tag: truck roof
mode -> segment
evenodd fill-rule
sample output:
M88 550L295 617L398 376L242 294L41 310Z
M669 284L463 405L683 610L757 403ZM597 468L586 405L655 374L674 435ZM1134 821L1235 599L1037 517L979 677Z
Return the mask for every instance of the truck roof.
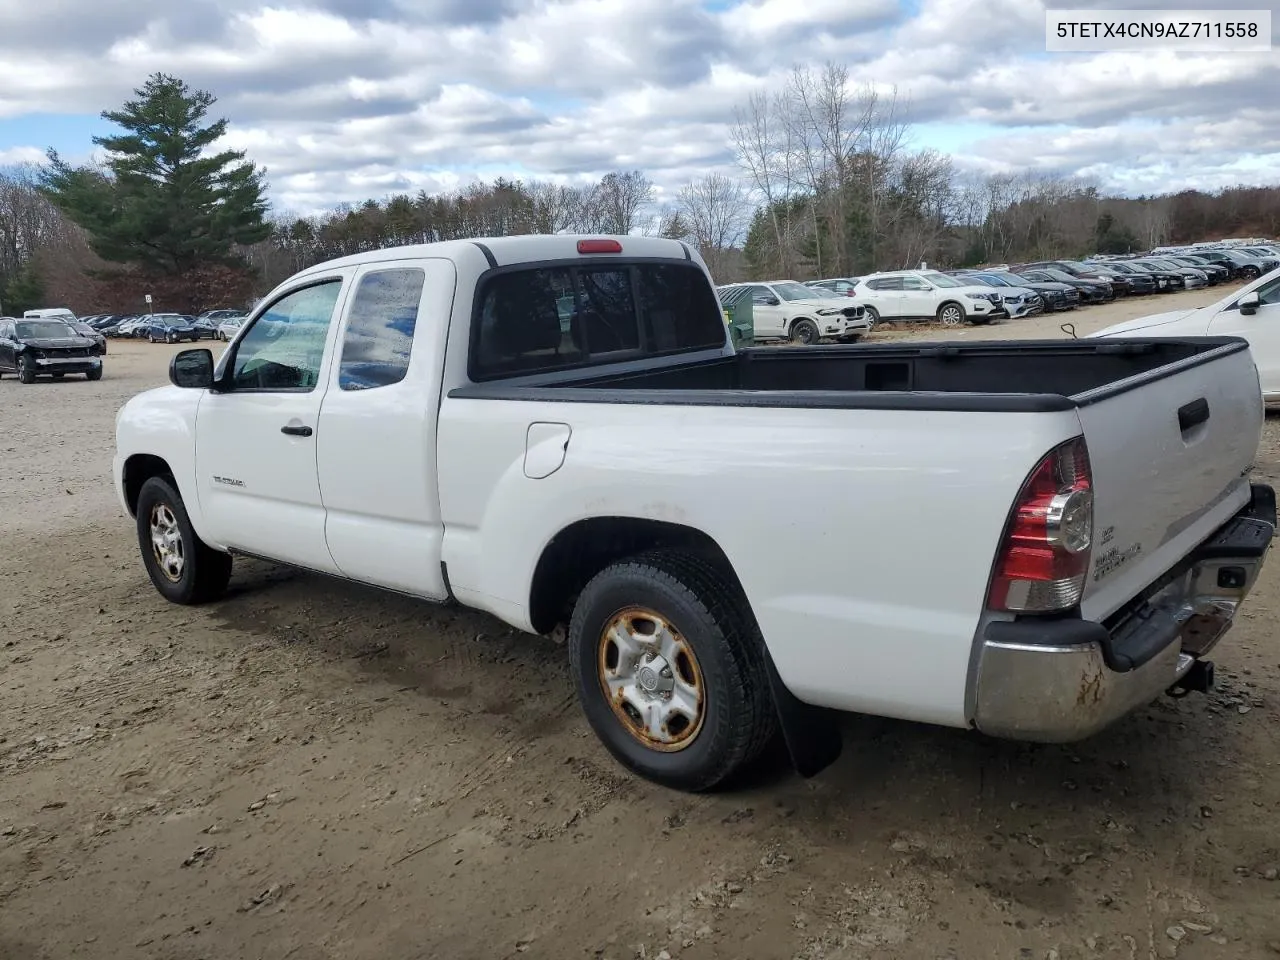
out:
M443 241L425 244L384 247L317 264L299 273L295 277L311 275L334 269L395 260L423 258L470 259L491 256L497 266L549 260L571 260L585 255L578 252L577 245L579 240L615 239L622 247L622 257L698 260L685 242L662 238L626 235L573 234L569 235L525 235Z

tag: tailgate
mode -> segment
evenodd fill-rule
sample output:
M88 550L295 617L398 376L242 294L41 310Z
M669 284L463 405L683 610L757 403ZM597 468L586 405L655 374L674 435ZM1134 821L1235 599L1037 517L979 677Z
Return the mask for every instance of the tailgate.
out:
M1256 454L1264 416L1257 374L1249 351L1229 345L1140 376L1078 395L1079 413L1090 456L1094 490L1094 547L1082 601L1082 615L1091 620L1104 619L1158 578L1249 501L1248 476Z

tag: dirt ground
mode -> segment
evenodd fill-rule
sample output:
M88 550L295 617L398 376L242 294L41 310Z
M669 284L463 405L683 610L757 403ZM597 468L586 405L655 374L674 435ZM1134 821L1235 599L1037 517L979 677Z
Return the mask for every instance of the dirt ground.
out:
M772 755L735 792L695 797L666 791L625 774L589 733L574 700L562 648L471 613L447 610L254 562L238 563L230 597L205 609L168 606L150 586L109 482L115 410L133 393L163 381L171 347L113 342L102 382L0 383L0 954L4 960L260 958L371 960L532 957L683 958L981 958L1259 958L1280 956L1280 711L1280 560L1274 560L1216 658L1221 686L1209 696L1160 700L1092 741L1064 748L994 742L972 733L849 716L844 757L817 778L804 782ZM1122 318L1216 300L1218 290L1083 309L1070 319L1082 333ZM1059 336L1056 317L954 336ZM1280 480L1280 420L1269 422L1258 474Z

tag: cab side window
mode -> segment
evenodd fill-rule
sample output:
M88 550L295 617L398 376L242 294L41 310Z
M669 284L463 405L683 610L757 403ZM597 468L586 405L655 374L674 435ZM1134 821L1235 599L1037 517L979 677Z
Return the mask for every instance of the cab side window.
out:
M361 279L353 297L343 341L339 373L339 388L346 391L363 390L388 386L401 382L407 374L421 299L425 283L425 273L420 267L382 270L366 274Z
M230 386L235 390L283 390L307 392L315 388L322 364L326 339L342 284L339 278L315 284L286 294L261 314L237 344L230 377Z

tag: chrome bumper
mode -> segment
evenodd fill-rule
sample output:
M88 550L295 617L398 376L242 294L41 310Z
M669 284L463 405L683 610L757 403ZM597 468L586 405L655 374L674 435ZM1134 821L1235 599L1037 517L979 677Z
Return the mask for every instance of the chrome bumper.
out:
M1027 620L989 623L984 636L977 669L974 725L985 734L1003 738L1044 742L1070 742L1091 736L1175 685L1227 632L1239 607L1255 584L1276 529L1276 499L1272 487L1254 484L1252 502L1156 584L1147 596L1129 607L1118 622L1105 625L1079 619Z

